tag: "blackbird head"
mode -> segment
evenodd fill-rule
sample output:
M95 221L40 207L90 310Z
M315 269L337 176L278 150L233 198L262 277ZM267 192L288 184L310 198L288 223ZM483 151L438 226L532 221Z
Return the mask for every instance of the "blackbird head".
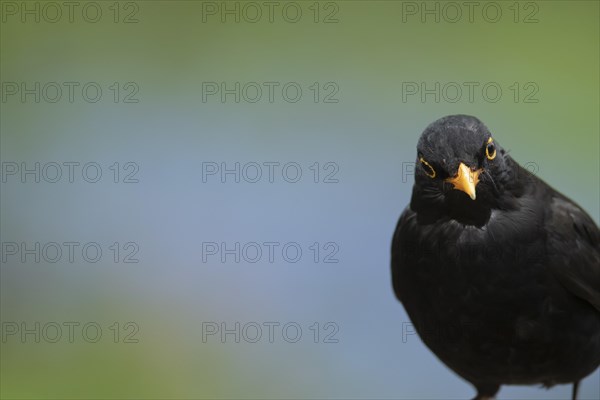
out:
M467 224L482 225L487 221L492 208L502 208L512 196L506 191L510 191L514 173L514 163L483 123L475 117L464 115L451 115L439 119L428 126L422 134L418 142L415 172L415 183L410 207L417 212L435 219L446 215Z

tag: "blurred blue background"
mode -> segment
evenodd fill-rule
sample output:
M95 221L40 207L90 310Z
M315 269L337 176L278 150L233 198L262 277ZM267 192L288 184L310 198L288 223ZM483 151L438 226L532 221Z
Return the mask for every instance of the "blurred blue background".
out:
M416 141L427 124L446 114L463 113L478 116L514 158L584 207L599 222L599 5L594 1L480 2L471 15L462 3L373 1L277 2L271 13L263 3L182 1L78 2L71 12L60 3L2 1L0 76L2 83L0 154L3 172L0 197L2 256L0 287L2 333L0 364L2 398L263 398L452 399L473 397L473 389L441 364L411 331L408 318L391 291L388 250L397 219L409 200ZM559 386L549 391L534 387L504 387L498 396L503 399L568 399L570 386ZM600 374L598 370L581 384L580 399L600 398ZM78 242L70 262L65 242ZM221 175L223 166L234 170L239 162L239 173ZM103 251L97 262L89 261L98 247ZM81 248L93 242L86 261ZM303 252L298 262L291 262L298 247ZM222 322L227 329L239 331L221 336ZM63 255L54 263L56 247L56 242ZM257 163L263 175L254 184ZM234 92L222 96L221 83ZM257 325L263 335L253 344ZM57 164L63 175L54 180Z

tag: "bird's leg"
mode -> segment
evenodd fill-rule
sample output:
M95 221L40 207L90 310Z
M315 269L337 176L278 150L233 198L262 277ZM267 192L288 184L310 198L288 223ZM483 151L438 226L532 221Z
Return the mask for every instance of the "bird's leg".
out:
M579 381L575 381L573 384L572 399L573 400L577 400L578 391Z
M476 386L477 392L477 396L472 400L494 400L496 393L500 390L500 385L496 384L478 384L474 386Z

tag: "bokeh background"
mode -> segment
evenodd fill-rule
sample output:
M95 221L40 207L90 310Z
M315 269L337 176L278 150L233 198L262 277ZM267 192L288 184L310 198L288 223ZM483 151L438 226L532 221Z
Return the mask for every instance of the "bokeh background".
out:
M262 17L254 23L255 9L243 2L155 1L78 3L71 22L66 7L61 18L44 2L2 2L0 69L2 85L0 153L5 175L1 185L0 232L3 243L98 243L104 254L96 264L83 260L79 246L72 264L65 253L56 264L3 250L0 290L2 330L0 365L2 398L253 398L454 399L471 397L474 390L440 363L410 331L406 314L391 291L389 246L397 218L409 200L416 141L426 125L445 114L464 113L480 117L513 157L583 206L599 222L599 5L598 1L478 2L471 20L464 5L460 17L443 2L355 1L276 3L272 23L262 2ZM235 163L298 162L303 175L297 183L287 183L278 167L271 183L266 174L256 183L201 174L208 161L234 168ZM70 162L99 163L103 176L97 183L86 183L77 167L72 184L65 175L55 184L42 178L54 176L51 164L37 184L33 175L8 175L7 168ZM255 263L202 254L205 243L280 242L271 264L266 253ZM256 103L203 93L205 83L277 82L272 103L265 92ZM535 387L504 387L499 396L504 399L568 399L571 386L558 386L549 391ZM208 323L249 326L237 344L233 334L202 337ZM600 374L598 370L582 383L580 399L600 398ZM41 94L47 83L77 82L72 103L66 90L56 103L52 84ZM95 104L82 98L81 86L93 81L104 90ZM280 89L289 81L302 87L302 97L295 103L285 100ZM294 264L280 254L284 243L299 244L303 257ZM286 342L280 329L288 322L303 328L297 343ZM440 99L406 92L424 82L430 89L440 82ZM81 327L92 322L103 328L97 343L88 343L94 328L84 337ZM31 89L40 81L40 101L20 92L23 81ZM136 263L123 263L129 241L137 244ZM253 323L263 326L263 337L251 344ZM265 322L279 323L271 344ZM222 22L221 11L238 7L241 21L227 12ZM472 100L463 82L477 83ZM55 324L62 326L62 336L53 344ZM70 341L66 324L79 322ZM116 241L120 250L117 263L110 247ZM298 8L303 12L298 22L289 22ZM334 250L336 263L322 262ZM130 171L137 183L123 181ZM456 100L456 83L465 91ZM114 162L121 174L114 183ZM491 83L490 93L482 93L482 86ZM320 91L317 103L314 96L315 81ZM337 182L323 182L330 172ZM314 242L321 249L315 263ZM493 88L503 89L497 101ZM320 174L315 184L314 162Z

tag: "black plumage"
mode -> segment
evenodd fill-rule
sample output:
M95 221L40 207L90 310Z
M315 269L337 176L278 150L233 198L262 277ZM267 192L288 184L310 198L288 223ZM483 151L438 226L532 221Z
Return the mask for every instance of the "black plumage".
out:
M517 164L498 143L483 123L473 116L454 115L439 119L426 128L418 143L417 164L411 201L400 217L392 242L392 281L395 294L404 306L419 336L438 358L456 373L474 385L478 393L476 399L492 398L503 384L552 386L556 384L573 383L573 398L577 397L577 383L600 365L600 231L591 218L575 203Z

